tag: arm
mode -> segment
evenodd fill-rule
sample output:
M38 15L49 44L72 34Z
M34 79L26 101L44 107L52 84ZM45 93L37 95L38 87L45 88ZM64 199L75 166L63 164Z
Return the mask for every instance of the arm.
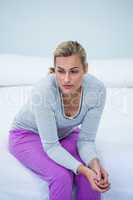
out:
M76 159L66 150L60 145L57 132L56 122L54 112L53 112L51 107L46 99L48 94L44 92L36 90L32 90L32 107L36 123L37 123L38 131L41 139L42 145L44 150L51 159L62 166L66 167L66 168L71 170L76 174L77 174L77 170L78 166L82 163Z
M80 173L84 175L90 182L93 189L100 192L105 192L109 190L110 186L110 184L108 180L108 174L105 169L101 166L100 161L97 154L95 144L95 140L96 134L99 124L104 107L105 103L106 95L106 91L105 87L103 87L99 94L97 103L95 107L89 110L88 111L84 119L81 127L81 131L78 140L77 145L79 153L83 161L85 162L86 166L82 165L79 166L78 171Z
M85 162L86 166L90 167L90 164L93 159L98 158L97 152L96 151L95 140L97 131L101 117L104 108L106 96L106 89L103 85L98 94L97 95L97 98L96 105L92 107L89 109L88 110L85 117L84 118L82 123L81 128L80 134L77 143L77 147L82 160Z

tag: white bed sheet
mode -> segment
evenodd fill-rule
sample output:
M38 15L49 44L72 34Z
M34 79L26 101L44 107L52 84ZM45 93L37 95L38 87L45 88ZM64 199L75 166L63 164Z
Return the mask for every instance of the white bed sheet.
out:
M133 100L133 89L129 88L107 88L107 99L103 115L98 132L96 142L98 151L102 158L105 168L109 171L111 183L111 190L103 194L102 196L104 200L133 200L133 192L132 188L133 184L133 161L132 157L133 147L133 125L132 121L133 117L133 108L132 104ZM48 200L48 187L47 183L43 181L32 172L20 164L7 150L8 131L12 120L15 114L27 99L30 92L31 87L6 87L0 88L0 119L1 123L0 134L0 199L5 200L30 200L28 199L37 200Z

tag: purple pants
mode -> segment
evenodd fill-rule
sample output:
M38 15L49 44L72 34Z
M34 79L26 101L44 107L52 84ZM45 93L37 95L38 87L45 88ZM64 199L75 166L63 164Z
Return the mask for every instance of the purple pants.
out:
M49 189L49 196L50 200L71 200L72 198L72 192L73 184L77 185L76 186L76 200L100 200L101 198L101 193L93 190L88 180L82 174L76 175L70 170L58 164L54 161L48 157L48 156L43 149L39 135L31 131L22 129L18 129L16 130L10 130L9 133L9 149L10 153L16 157L22 164L31 170L38 175L44 180L48 183ZM82 163L84 163L81 159L79 155L77 150L76 145L77 140L80 129L76 128L70 135L65 138L60 140L60 144L72 155Z

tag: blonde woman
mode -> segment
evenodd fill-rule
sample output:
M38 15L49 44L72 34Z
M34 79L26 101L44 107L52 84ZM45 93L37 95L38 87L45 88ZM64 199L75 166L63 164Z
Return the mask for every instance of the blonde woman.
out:
M88 73L88 67L85 49L76 41L65 41L58 45L54 52L54 67L50 69L50 73L48 74L33 86L30 101L28 101L16 115L12 123L9 136L9 151L25 166L33 171L44 180L48 182L49 190L49 196L50 200L72 200L72 189L74 183L76 186L76 200L101 200L101 193L109 190L110 186L108 178L108 174L101 164L100 159L96 151L95 142L96 135L105 102L106 94L106 89L103 83L95 77Z

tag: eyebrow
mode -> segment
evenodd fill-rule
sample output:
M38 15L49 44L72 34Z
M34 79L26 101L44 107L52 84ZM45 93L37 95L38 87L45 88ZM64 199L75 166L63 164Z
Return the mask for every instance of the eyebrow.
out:
M79 69L79 67L74 67L70 68L70 70L75 69ZM62 70L65 70L59 66L55 66Z

